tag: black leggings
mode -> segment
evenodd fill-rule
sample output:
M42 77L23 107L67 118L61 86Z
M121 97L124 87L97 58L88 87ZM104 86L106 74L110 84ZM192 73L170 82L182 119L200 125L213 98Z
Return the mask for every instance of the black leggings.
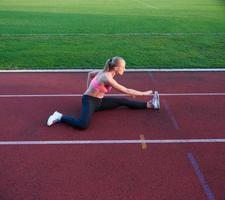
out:
M72 126L80 129L84 129L88 128L89 125L91 120L92 115L95 111L99 111L111 109L116 108L121 106L125 106L134 109L143 109L147 108L147 104L146 102L130 100L126 98L112 97L106 97L102 98L102 99L86 95L83 95L82 100L82 109L81 114L79 118L75 118L70 116L64 116L61 118L61 122L68 124Z

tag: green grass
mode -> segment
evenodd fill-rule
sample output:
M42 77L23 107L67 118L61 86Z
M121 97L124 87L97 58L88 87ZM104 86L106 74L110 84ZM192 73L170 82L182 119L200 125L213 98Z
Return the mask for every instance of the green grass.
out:
M225 32L225 5L223 1L215 0L99 0L42 0L38 1L30 0L0 0L0 69L71 68L98 68L103 66L106 59L115 55L123 56L126 60L129 68L137 68L138 65L142 68L191 68L198 67L202 68L219 67L225 67ZM129 33L140 33L135 35ZM185 33L183 34L172 34L174 33ZM165 33L173 33L168 35Z

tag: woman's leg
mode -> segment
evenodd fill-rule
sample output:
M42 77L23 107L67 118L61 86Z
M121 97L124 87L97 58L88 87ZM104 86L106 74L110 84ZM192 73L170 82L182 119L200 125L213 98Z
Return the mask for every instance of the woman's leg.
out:
M102 100L101 106L98 109L98 111L112 109L122 106L125 106L132 109L143 109L147 108L147 102L142 101L138 101L127 99L129 98L112 97L104 97Z
M73 117L69 116L65 116L63 115L60 122L65 123L76 128L83 129L87 129L89 125L93 114L99 105L101 101L101 99L99 99L85 95L82 98L82 109L80 117L78 118Z

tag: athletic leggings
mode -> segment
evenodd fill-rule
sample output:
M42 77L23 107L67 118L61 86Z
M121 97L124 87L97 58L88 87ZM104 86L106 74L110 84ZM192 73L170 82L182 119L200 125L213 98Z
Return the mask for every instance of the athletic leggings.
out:
M79 129L87 129L90 123L92 116L95 111L99 111L113 109L121 106L125 106L132 109L143 109L147 108L147 103L142 101L138 101L130 100L126 98L112 97L105 97L101 99L87 95L83 95L82 100L82 107L81 114L79 118L75 118L70 116L62 116L61 121L63 123L65 123Z

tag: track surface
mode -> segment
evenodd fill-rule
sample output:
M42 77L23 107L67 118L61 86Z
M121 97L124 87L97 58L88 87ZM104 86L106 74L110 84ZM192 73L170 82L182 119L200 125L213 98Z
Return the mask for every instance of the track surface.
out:
M1 161L0 168L0 199L4 200L35 199L97 199L101 200L130 199L140 200L159 199L196 199L200 200L209 199L225 199L225 143L200 143L178 144L171 144L120 144L65 145L0 145L0 157ZM1 108L0 117L0 141L21 141L110 140L139 140L141 134L146 140L185 139L225 139L224 113L225 107L225 95L169 96L161 96L161 108L160 112L147 110L131 110L123 108L95 113L90 128L85 131L80 131L61 124L55 125L50 128L46 127L46 120L53 111L57 110L63 113L78 116L80 111L80 105L81 97L15 97L7 97L0 96L0 104ZM129 87L141 90L156 89L165 94L177 93L225 93L225 72L172 72L168 73L162 72L128 72L122 78L118 78L119 82ZM0 95L55 94L81 94L85 90L87 73L0 73ZM136 98L138 99L147 100L147 98ZM116 90L111 92L117 94Z

